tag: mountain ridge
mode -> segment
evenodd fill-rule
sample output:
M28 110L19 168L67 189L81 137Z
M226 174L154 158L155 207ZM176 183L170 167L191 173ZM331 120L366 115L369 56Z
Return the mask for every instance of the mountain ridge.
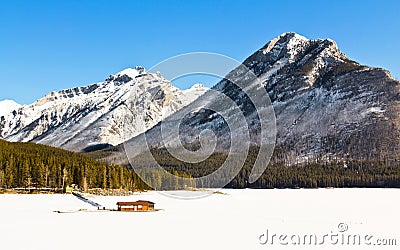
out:
M400 83L386 70L362 65L348 58L332 39L308 39L293 32L287 32L271 40L244 60L243 65L249 69L258 77L259 81L249 82L247 88L255 90L261 87L268 93L276 120L276 152L271 162L282 162L286 165L293 165L324 160L332 160L347 161L353 159L361 161L368 160L384 161L390 164L400 161ZM35 103L36 107L30 108L25 106L6 117L0 117L0 136L11 141L30 141L80 151L93 147L119 145L101 156L105 162L129 165L122 144L134 146L139 152L148 148L161 148L175 143L176 135L164 130L165 134L161 134L161 120L167 127L186 110L196 110L184 116L179 128L179 139L190 148L196 148L200 143L199 136L203 130L211 130L218 138L216 149L226 153L233 138L228 137L232 134L223 117L228 118L230 110L227 106L220 114L212 111L210 107L224 107L223 103L210 92L202 91L203 86L195 86L190 90L180 91L158 73L147 73L141 66L134 69L127 69L109 77L105 81L87 86L50 93ZM252 146L260 146L262 125L260 121L259 112L244 91L227 79L222 79L213 89L233 100L243 114L246 120ZM59 98L72 98L93 93L100 96L106 93L99 103L95 101L87 103L75 102L61 105L62 112L40 112ZM126 128L125 124L133 124L135 114L145 113L144 122L147 126ZM246 81L240 67L229 72L228 77L240 82ZM125 102L131 96L130 87L138 87L141 94L132 102ZM185 92L190 94L195 101L185 101ZM242 129L236 122L232 120L234 131ZM144 133L149 140L144 142L138 137ZM87 126L83 129L79 127L83 118ZM154 83L157 88L147 87ZM199 87L200 94L194 94ZM275 138L270 133L268 138ZM122 134L123 138L116 136Z
M84 151L88 147L96 146L97 144L116 145L124 141L125 136L132 136L144 131L165 117L191 102L207 90L204 86L186 90L189 95L175 87L159 74L148 73L143 67L138 66L133 69L129 68L108 77L104 82L100 82L81 87L77 87L49 93L42 98L30 105L26 105L11 113L6 114L0 117L0 136L9 141L34 142L76 151ZM148 118L147 122L139 127L132 127L128 134L123 128L125 119L134 119L142 114ZM145 110L137 104L134 111L131 106L139 100L151 104L151 110ZM131 94L132 88L140 92L136 97ZM156 93L161 94L157 100L153 98Z
M276 116L277 137L276 146L280 154L273 157L272 162L282 161L288 165L334 159L344 161L352 159L363 160L383 160L387 162L398 162L400 158L400 104L400 83L385 70L361 65L345 56L332 39L320 39L310 40L291 32L277 37L249 56L243 63L259 78L270 97ZM229 144L229 128L223 125L223 119L204 109L193 114L180 124L180 138L184 143L193 142L199 144L198 136L203 129L209 129L222 138L220 146ZM225 79L212 88L219 91L236 102L246 117L253 145L259 145L260 123L251 101L232 83ZM169 143L168 134L161 136L160 123L146 132L148 146L161 148ZM206 93L187 109L202 109L199 103L212 105L216 100L208 99L211 95ZM118 153L114 150L109 157L104 157L104 161L120 158L120 163L128 163L122 152ZM146 150L146 146L139 146L144 143L136 137L126 142L137 150ZM239 69L234 69L229 75L234 76ZM253 82L249 88L258 88L257 84ZM243 81L239 76L236 80ZM161 143L161 138L167 141ZM170 118L175 119L173 114Z

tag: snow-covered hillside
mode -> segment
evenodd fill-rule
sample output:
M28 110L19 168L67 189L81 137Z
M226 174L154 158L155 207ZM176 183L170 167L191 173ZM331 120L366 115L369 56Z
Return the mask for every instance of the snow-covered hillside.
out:
M77 151L86 150L97 145L116 145L152 127L162 119L168 116L194 100L208 89L195 85L193 89L182 91L174 86L159 74L147 73L144 68L139 66L133 69L129 68L109 77L105 81L82 87L78 87L48 94L43 98L30 105L20 107L16 112L7 114L2 117L0 123L0 136L9 141L35 142ZM135 124L137 118L146 122ZM126 127L127 121L131 125ZM134 88L136 92L132 93Z
M0 117L5 115L15 110L16 110L21 107L21 105L12 100L3 100L5 101L0 101Z

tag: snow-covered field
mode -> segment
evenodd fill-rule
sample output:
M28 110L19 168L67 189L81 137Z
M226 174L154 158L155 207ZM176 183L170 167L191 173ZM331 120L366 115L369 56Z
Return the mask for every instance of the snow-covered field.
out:
M196 249L366 249L397 249L400 244L400 228L399 203L400 190L394 189L323 189L299 190L223 190L226 194L215 194L201 199L187 200L174 199L157 192L149 192L126 197L89 197L94 201L110 208L116 208L116 201L135 201L141 199L153 201L163 211L143 213L111 212L98 212L54 213L55 210L74 211L81 209L96 210L72 195L0 195L0 241L1 249L55 249ZM340 237L359 234L362 240L360 245L342 245ZM305 244L293 245L305 235L317 235L319 246ZM388 239L397 239L397 246L373 246ZM365 243L365 235L373 236ZM337 244L331 237L338 238ZM276 235L271 243L272 234ZM268 243L264 244L267 238L268 229Z

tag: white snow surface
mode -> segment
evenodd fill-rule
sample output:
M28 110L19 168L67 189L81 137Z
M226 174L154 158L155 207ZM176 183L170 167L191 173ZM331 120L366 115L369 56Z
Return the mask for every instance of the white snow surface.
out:
M164 210L156 212L135 213L123 212L96 212L94 208L71 195L0 195L1 244L3 249L29 250L112 249L232 249L339 249L366 249L365 245L330 245L327 239L325 244L316 246L304 245L279 245L277 237L274 244L261 245L259 238L268 229L270 235L275 234L297 235L314 234L321 237L325 234L341 234L338 230L338 224L345 223L348 227L347 234L373 235L372 242L377 239L388 239L397 238L397 245L400 245L400 237L398 227L400 220L398 213L400 206L399 198L400 189L354 189L323 189L223 190L226 194L215 194L201 199L181 200L168 197L159 192L147 192L124 197L106 197L90 196L91 199L107 207L116 208L116 202L123 201L149 200L155 202L155 207ZM59 214L52 211L76 211L80 209L87 209L94 212L80 212ZM383 246L378 247L366 246L371 249L387 249ZM185 191L177 191L182 195ZM392 250L397 247L387 247Z
M0 101L0 117L6 115L11 112L15 110L16 110L21 107L21 105L12 100L3 100L5 101Z
M116 74L117 76L126 75L127 75L133 78L137 76L142 73L145 73L145 70L140 70L141 67L138 67L134 68L127 68L121 71Z

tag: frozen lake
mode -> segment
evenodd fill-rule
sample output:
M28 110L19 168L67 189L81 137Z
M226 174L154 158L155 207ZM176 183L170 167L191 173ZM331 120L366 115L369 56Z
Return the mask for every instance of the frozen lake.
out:
M114 212L82 212L59 214L54 210L75 211L82 209L96 210L95 208L71 195L0 195L0 236L2 249L151 249L334 249L340 248L345 249L364 249L369 243L373 249L396 249L400 244L400 189L343 189L247 190L221 190L227 194L215 194L201 199L183 200L170 198L157 192L149 192L126 197L105 197L91 196L92 200L109 208L116 208L117 201L135 201L141 199L153 201L156 207L164 210L157 212L140 213ZM341 245L340 237L355 236L362 238L360 244ZM315 235L318 246L310 246L308 242L299 244L299 239L303 240L304 235ZM397 239L397 246L377 246L385 243L393 243L392 239ZM339 240L329 239L337 233Z

